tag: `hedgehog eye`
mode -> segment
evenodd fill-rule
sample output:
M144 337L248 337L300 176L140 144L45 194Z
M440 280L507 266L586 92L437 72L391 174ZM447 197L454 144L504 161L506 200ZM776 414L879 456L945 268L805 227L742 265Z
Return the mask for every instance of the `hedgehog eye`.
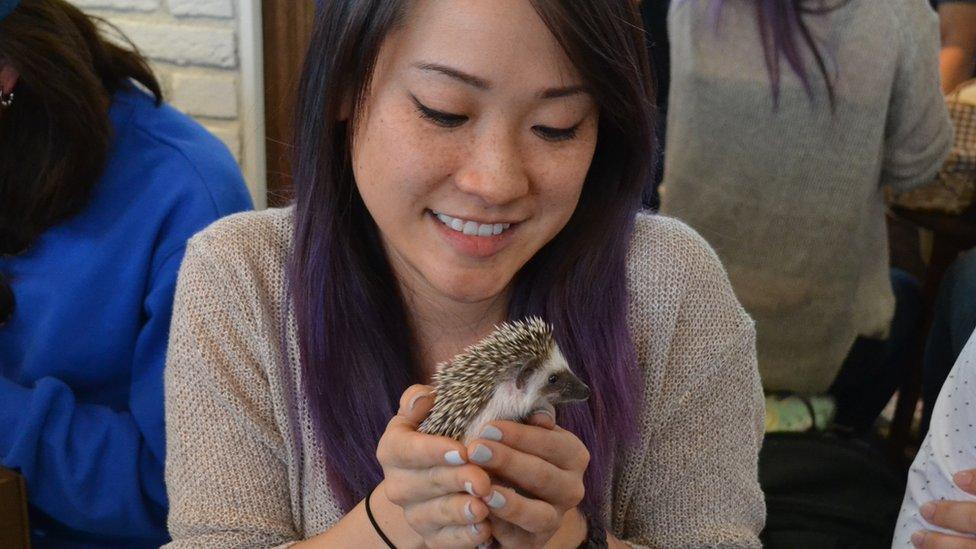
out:
M553 384L557 383L559 377L555 374L553 374L549 376L548 381L549 384Z

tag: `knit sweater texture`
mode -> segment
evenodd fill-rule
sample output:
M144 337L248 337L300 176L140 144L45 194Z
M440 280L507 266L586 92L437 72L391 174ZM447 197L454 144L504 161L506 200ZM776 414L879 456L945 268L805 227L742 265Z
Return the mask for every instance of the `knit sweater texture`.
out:
M293 208L239 214L221 220L191 240L180 272L165 376L167 444L166 479L170 504L169 525L173 547L263 547L287 544L326 531L343 516L326 477L329 468L313 430L306 401L298 397L301 380L294 314L284 294L286 266L291 246ZM720 262L705 242L684 224L664 217L641 215L637 220L628 262L629 320L645 382L645 399L639 419L639 443L614 457L603 517L617 537L642 547L757 547L766 512L757 477L757 460L763 432L763 403L755 355L753 324L736 299Z
M886 338L895 307L890 281L883 186L903 191L931 181L951 147L952 130L938 83L938 20L925 0L856 0L824 15L803 15L831 73L836 102L832 111L826 85L811 52L801 43L813 98L781 55L779 104L774 102L752 0L726 0L715 25L714 0L684 0L673 3L669 16L672 63L662 213L684 220L714 246L728 272L737 296L756 322L759 366L765 388L815 393L828 390L856 337Z

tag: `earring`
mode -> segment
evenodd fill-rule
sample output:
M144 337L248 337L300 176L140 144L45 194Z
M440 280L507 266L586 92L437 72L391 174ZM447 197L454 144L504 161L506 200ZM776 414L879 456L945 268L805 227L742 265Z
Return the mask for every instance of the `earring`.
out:
M10 107L13 103L15 95L13 91L6 93L0 88L0 107L5 108Z

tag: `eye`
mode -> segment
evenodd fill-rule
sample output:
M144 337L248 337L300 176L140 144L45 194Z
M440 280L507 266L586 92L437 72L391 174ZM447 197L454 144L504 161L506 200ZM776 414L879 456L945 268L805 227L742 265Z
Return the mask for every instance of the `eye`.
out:
M469 117L462 115L458 115L435 110L424 105L415 97L411 95L419 114L421 118L430 121L436 125L447 128L454 128L458 127L467 121Z
M532 129L536 135L547 141L554 142L560 142L570 140L576 137L579 128L582 123L581 122L572 127L563 129L541 126L534 126Z
M549 384L553 384L557 383L559 378L556 374L553 374L548 377L548 382Z

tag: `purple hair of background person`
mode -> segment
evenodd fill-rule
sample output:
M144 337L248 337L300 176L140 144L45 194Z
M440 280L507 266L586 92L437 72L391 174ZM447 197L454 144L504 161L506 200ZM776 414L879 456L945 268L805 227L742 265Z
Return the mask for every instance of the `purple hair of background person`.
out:
M829 74L823 53L816 43L804 19L805 15L824 15L847 4L849 0L714 0L711 5L713 25L717 33L723 7L730 1L747 1L755 6L755 15L775 105L779 105L781 73L780 58L785 58L787 65L800 80L808 96L812 100L814 96L812 80L804 59L804 49L809 50L813 57L816 65L824 80L831 109L835 106L834 78Z
M301 80L295 118L295 155L293 163L295 198L294 236L288 272L288 295L297 325L302 381L297 399L306 399L332 491L346 512L383 479L375 454L376 446L405 389L423 378L412 351L415 342L397 281L383 249L379 232L355 186L348 145L349 127L360 113L382 40L402 19L405 0L335 0L320 4ZM577 208L566 227L515 275L509 319L538 316L554 325L554 336L576 373L593 390L589 402L559 408L558 424L580 437L590 451L591 460L583 481L587 489L580 510L600 521L614 453L635 441L644 385L628 323L627 255L643 186L652 172L655 145L653 88L639 17L630 0L597 0L589 1L531 0L537 12L577 66L601 112L597 147ZM353 121L339 122L343 102L353 104Z

